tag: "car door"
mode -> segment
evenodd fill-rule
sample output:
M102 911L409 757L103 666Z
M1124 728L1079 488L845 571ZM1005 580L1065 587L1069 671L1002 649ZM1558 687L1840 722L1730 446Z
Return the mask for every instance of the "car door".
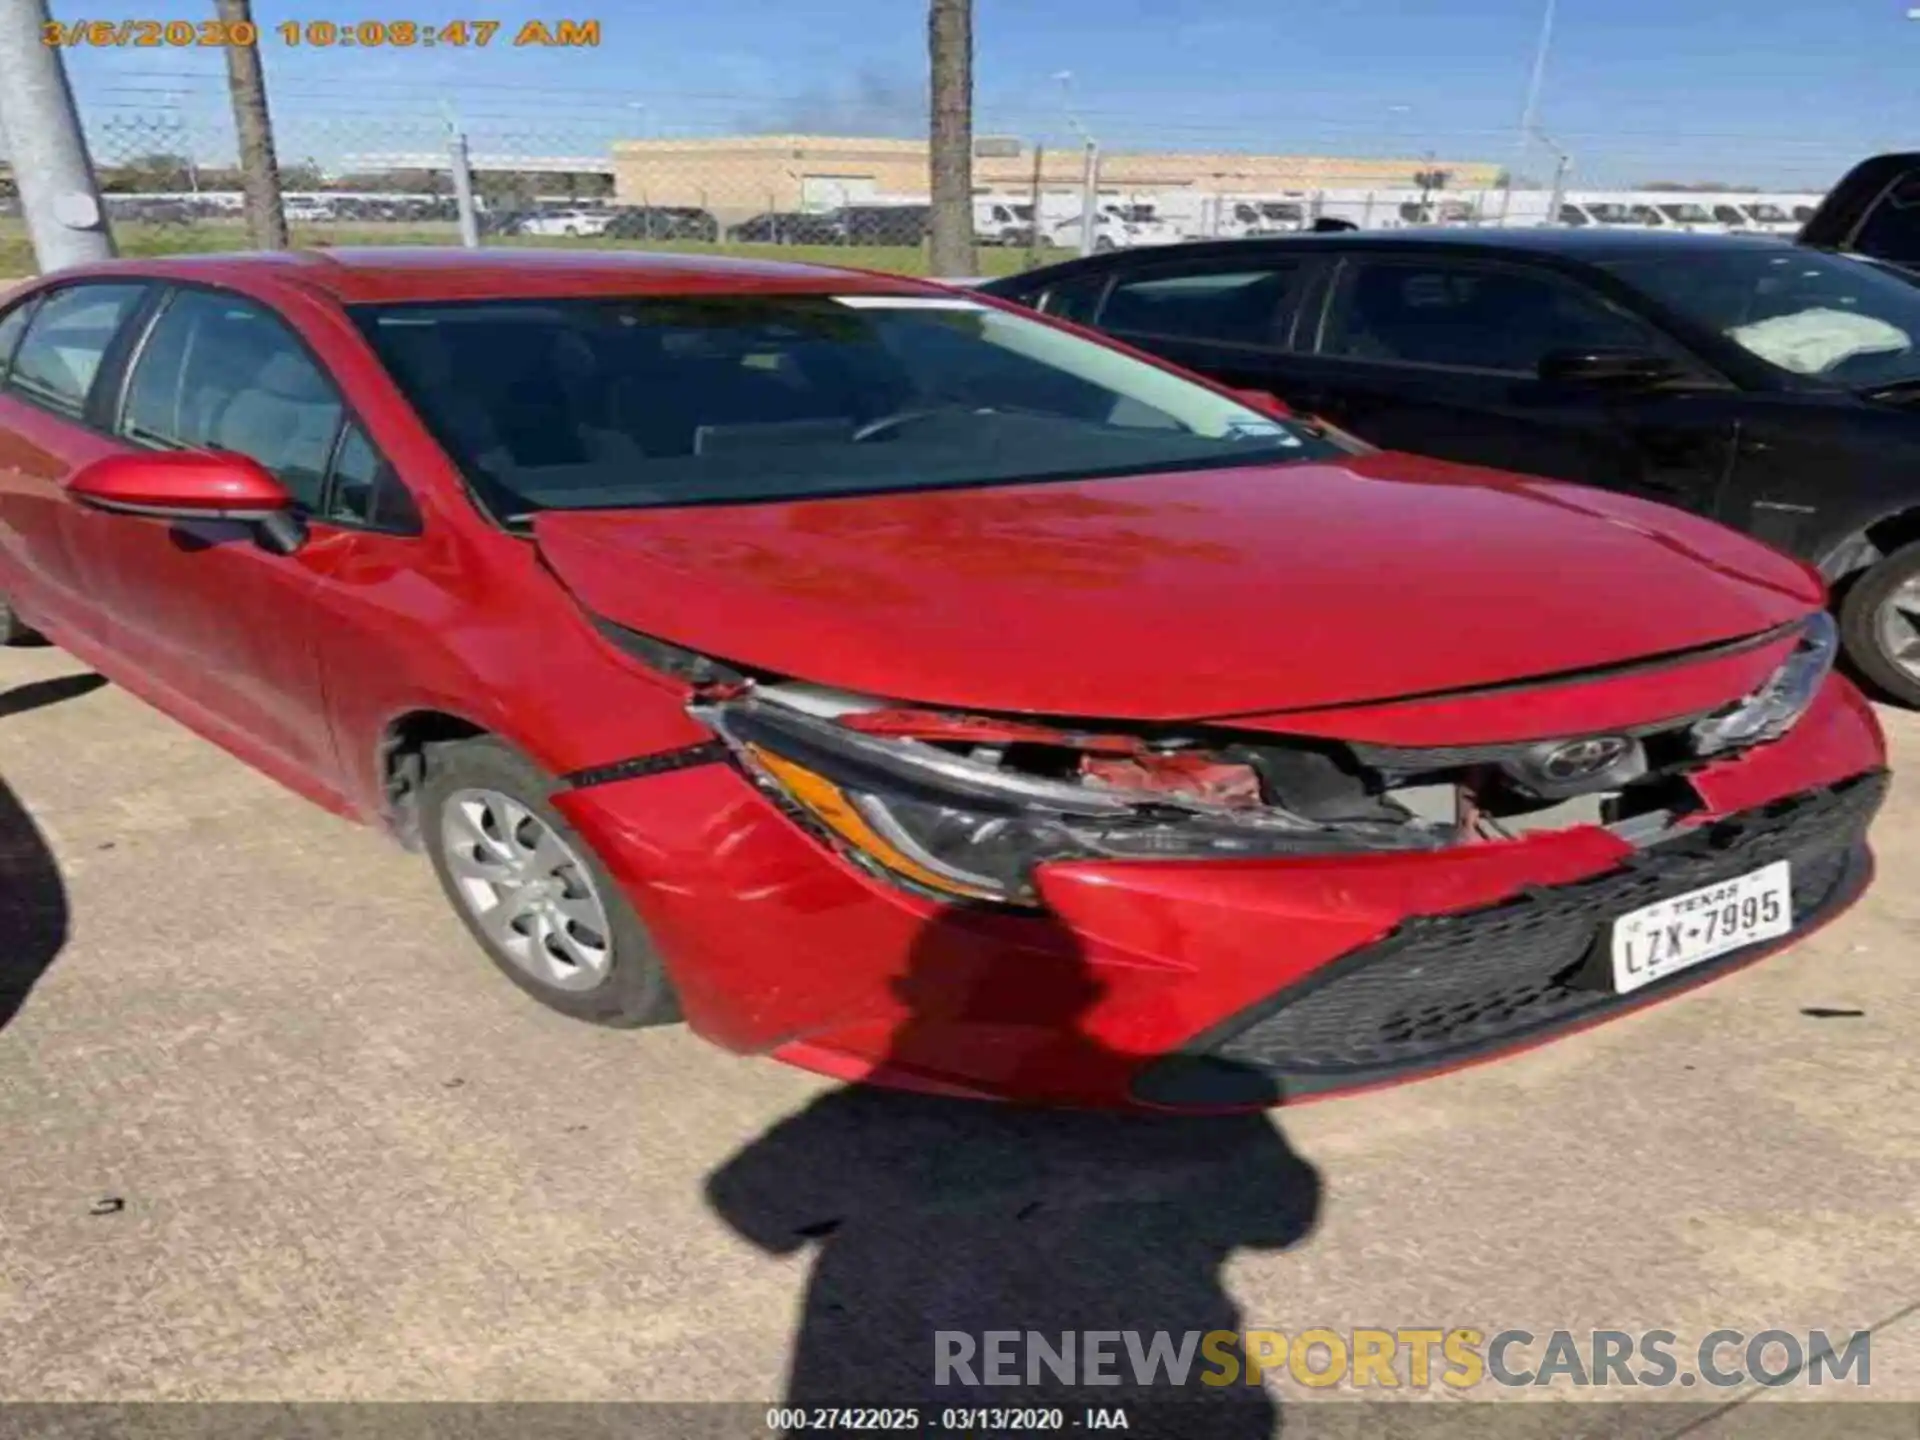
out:
M158 699L278 777L307 791L330 789L338 768L323 698L316 640L318 578L331 562L321 511L330 471L350 418L336 386L288 325L260 302L218 289L186 285L167 292L146 326L111 405L110 424L122 447L230 451L255 459L277 478L316 527L308 543L287 556L260 546L247 526L221 521L181 521L71 509L75 552L83 579L108 608L121 646Z
M146 282L86 282L38 292L0 318L0 335L8 338L4 387L0 389L0 581L29 621L79 650L97 652L114 646L109 616L99 593L80 574L72 548L72 526L83 522L66 496L65 483L78 468L116 448L98 425L93 405L101 376L111 370L108 360L150 292Z
M1119 267L1091 323L1133 345L1236 388L1268 390L1287 398L1288 380L1285 349L1296 313L1316 270L1311 255L1263 256L1257 250L1243 255L1151 260Z
M1714 513L1733 461L1739 401L1735 388L1650 322L1556 269L1449 254L1418 257L1369 253L1346 257L1331 284L1316 334L1287 365L1299 381L1285 398L1378 446L1611 488L1708 514ZM1675 367L1679 378L1656 387L1632 390L1541 379L1540 362L1552 352L1623 351L1661 356Z

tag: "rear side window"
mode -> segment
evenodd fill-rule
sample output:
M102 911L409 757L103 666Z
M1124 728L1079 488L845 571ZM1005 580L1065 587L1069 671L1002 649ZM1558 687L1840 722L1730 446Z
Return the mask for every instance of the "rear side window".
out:
M320 504L329 458L345 412L339 394L282 321L253 302L215 291L181 290L172 297L142 346L127 392L119 430L129 439L150 446L230 451L251 457L273 474L309 510Z
M79 419L107 349L123 323L146 293L142 285L84 284L57 291L43 300L28 322L7 378L7 389L60 414Z
M1100 325L1117 333L1250 344L1275 344L1283 316L1291 309L1300 267L1289 263L1252 268L1246 267L1208 271L1152 272L1118 281L1100 312Z

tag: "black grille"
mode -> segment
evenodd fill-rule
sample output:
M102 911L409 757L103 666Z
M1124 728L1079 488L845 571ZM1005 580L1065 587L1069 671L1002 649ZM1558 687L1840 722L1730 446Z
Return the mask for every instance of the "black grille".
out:
M1885 795L1887 777L1877 773L1740 814L1632 856L1622 867L1580 882L1535 890L1482 909L1410 920L1385 939L1347 955L1145 1071L1135 1085L1141 1098L1159 1104L1233 1103L1229 1091L1258 1077L1281 1077L1292 1093L1342 1087L1453 1061L1549 1027L1566 1025L1621 1003L1600 954L1611 918L1649 903L1736 876L1778 860L1791 860L1795 926L1803 926L1849 897L1863 857L1864 834ZM1739 963L1746 953L1737 951L1633 993L1633 1001Z

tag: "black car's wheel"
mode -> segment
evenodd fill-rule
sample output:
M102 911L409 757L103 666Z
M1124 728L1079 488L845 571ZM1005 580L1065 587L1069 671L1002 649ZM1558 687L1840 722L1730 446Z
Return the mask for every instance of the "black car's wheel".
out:
M529 761L497 739L483 738L432 747L421 795L421 831L441 885L469 930L501 971L525 992L568 1017L608 1026L633 1028L677 1019L676 1001L653 944L629 903L592 850L548 801L553 781Z
M0 595L0 646L24 646L44 644L44 638L36 631L22 622L5 595Z
M1905 705L1920 707L1920 542L1914 542L1890 554L1849 587L1839 613L1841 636L1847 655L1863 675Z

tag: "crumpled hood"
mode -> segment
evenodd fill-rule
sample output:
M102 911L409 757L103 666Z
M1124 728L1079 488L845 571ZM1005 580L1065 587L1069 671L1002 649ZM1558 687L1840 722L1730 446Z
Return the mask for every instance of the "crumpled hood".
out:
M1757 633L1817 609L1823 590L1808 567L1712 523L1624 496L1391 453L1322 462L838 499L647 510L540 513L533 528L545 560L586 609L621 625L736 664L847 690L948 707L1148 721L1277 711L1429 693L1600 667Z

